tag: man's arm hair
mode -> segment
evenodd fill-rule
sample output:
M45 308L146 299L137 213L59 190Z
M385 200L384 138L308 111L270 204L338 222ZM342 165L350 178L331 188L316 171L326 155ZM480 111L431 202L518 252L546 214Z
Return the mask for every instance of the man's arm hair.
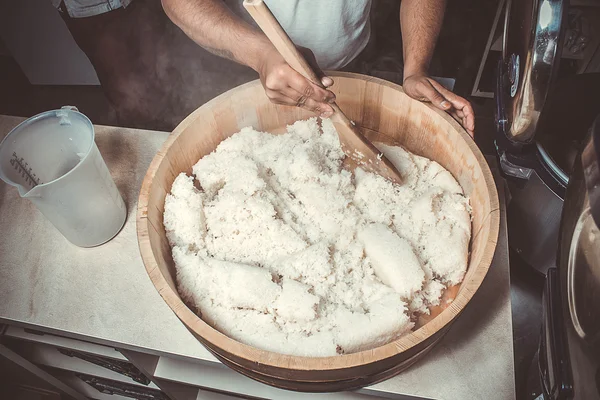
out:
M403 43L404 73L404 79L411 75L420 74L426 74L431 60L442 24L446 4L446 0L403 0L400 9L400 20Z
M264 52L265 46L270 47L271 45L265 35L234 14L221 0L162 0L163 8L171 20L177 25L193 40L208 51L212 53L248 66L256 70L261 62L260 55Z

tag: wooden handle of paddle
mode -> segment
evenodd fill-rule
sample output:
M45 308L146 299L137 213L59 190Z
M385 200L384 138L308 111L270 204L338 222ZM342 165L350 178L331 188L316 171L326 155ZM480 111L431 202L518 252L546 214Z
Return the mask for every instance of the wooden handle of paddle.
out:
M340 109L335 102L330 104L334 112L330 118L336 129L342 148L348 157L353 158L359 165L367 170L378 174L398 184L402 182L400 175L394 166L381 154L377 148L364 137L354 124ZM320 79L273 15L263 0L244 0L243 4L245 8L287 63L295 70L319 87L325 88Z
M285 60L292 68L317 85L323 88L324 86L321 81L310 65L294 44L290 38L273 15L268 7L263 0L244 0L243 5L251 16Z
M267 37L289 65L295 70L318 86L325 88L320 79L287 34L279 23L263 0L244 0L243 5ZM336 103L330 104L334 110L334 115L332 119L339 119L340 123L351 125L350 121L340 110Z

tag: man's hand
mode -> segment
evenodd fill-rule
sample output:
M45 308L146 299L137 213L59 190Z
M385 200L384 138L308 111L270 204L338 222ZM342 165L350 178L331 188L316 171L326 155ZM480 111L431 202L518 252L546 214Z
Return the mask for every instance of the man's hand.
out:
M275 48L266 52L262 58L262 62L257 69L263 86L268 97L272 103L293 106L297 106L319 114L321 117L326 118L332 116L333 110L329 103L335 101L335 95L331 91L324 89L313 83L289 66ZM303 48L298 48L302 53L318 75L322 77L321 82L326 88L333 84L333 80L326 76L317 68L313 53L309 49Z
M404 90L411 97L421 101L429 101L435 106L449 113L462 124L469 134L473 137L474 125L474 112L469 102L446 89L427 75L428 68L442 24L446 0L402 0L400 8L400 22L403 40L404 70Z
M405 93L416 100L430 102L436 107L447 112L455 118L467 131L472 137L474 133L474 113L471 105L468 101L448 90L431 78L423 74L417 74L406 77L404 81L403 86Z
M332 116L333 110L329 103L336 99L332 92L312 83L290 67L276 50L264 34L238 17L220 0L161 0L166 14L176 24L195 42L210 52L248 66L258 72L267 95L273 103L301 107L319 114L323 117ZM318 67L314 55L310 50L298 47L321 79L321 84L326 87L333 85L333 79L324 76Z

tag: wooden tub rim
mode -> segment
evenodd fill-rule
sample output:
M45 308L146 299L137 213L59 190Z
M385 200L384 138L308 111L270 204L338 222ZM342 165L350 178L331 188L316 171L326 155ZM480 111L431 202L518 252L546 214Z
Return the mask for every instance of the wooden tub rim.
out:
M371 349L349 354L324 357L310 357L286 355L256 348L237 341L218 331L192 312L173 289L169 286L158 265L149 239L148 198L154 177L168 150L182 133L204 110L223 101L253 85L260 85L260 80L254 80L225 92L199 107L182 121L169 136L153 159L142 182L137 209L136 223L139 248L147 272L156 289L164 300L183 323L203 345L221 349L234 356L259 364L276 368L310 371L315 370L337 370L356 367L381 361L401 354L426 340L444 327L452 323L471 299L483 281L492 262L499 233L500 213L498 194L493 176L483 155L473 140L459 123L446 113L428 104L423 103L456 129L475 157L481 169L489 195L490 211L488 215L482 218L482 226L489 223L489 238L485 245L481 259L470 281L461 283L461 288L457 296L449 306L430 322L390 343ZM386 86L404 93L401 86L378 78L352 73L333 71L328 71L328 76L364 80ZM471 240L478 234L471 231Z

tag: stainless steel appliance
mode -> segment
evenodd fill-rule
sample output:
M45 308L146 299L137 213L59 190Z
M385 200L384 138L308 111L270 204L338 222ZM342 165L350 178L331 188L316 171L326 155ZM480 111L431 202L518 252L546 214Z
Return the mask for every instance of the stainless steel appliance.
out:
M527 264L544 273L555 264L559 225L563 201L574 159L581 142L600 108L600 74L579 75L558 79L559 63L561 56L562 34L567 12L567 0L509 0L506 7L502 58L498 64L496 94L497 151L501 168L508 182L511 197L507 211L510 247L519 254Z
M542 391L541 399L550 400L576 399L587 400L600 399L600 194L600 115L591 129L583 148L575 163L566 194L560 227L558 255L558 266L548 270L543 300L543 324L537 363Z

